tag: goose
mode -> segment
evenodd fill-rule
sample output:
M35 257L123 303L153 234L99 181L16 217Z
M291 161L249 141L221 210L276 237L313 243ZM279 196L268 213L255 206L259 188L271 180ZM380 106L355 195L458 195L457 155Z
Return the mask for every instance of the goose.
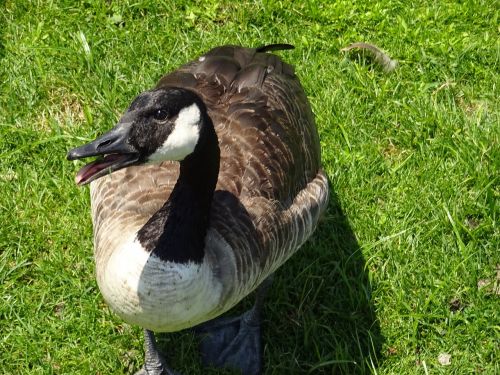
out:
M140 93L111 130L93 141L69 151L66 159L74 160L97 156L96 160L81 168L74 179L77 185L90 184L96 278L102 296L111 309L125 321L144 328L145 364L136 374L175 374L157 348L155 332L171 332L192 328L199 336L202 363L207 366L238 369L245 375L261 374L262 360L260 321L262 306L274 272L300 248L313 232L328 202L329 186L320 161L320 142L309 102L292 66L281 60L272 51L295 48L287 44L272 44L257 49L230 45L217 47L163 77L153 89ZM256 298L254 307L238 318L219 317L256 289Z

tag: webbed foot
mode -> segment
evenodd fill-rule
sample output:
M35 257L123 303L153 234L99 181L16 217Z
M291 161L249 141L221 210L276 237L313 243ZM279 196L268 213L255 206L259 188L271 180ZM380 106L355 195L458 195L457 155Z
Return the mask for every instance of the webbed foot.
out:
M196 329L196 333L201 336L200 348L202 363L206 366L211 366L221 368L233 368L241 371L243 375L256 375L261 374L262 368L262 353L260 320L255 315L254 308L239 317L233 318L221 318L207 323Z
M139 371L135 372L135 374L133 375L181 375L177 372L172 370L167 367L152 369L147 369L144 365Z
M256 296L256 301L252 309L251 309L239 317L233 318L219 318L201 325L195 328L195 332L201 336L200 348L202 363L206 366L210 366L222 368L233 368L241 371L243 375L257 375L261 374L263 366L261 336L261 321L260 317L265 297L273 279L272 274L259 286Z

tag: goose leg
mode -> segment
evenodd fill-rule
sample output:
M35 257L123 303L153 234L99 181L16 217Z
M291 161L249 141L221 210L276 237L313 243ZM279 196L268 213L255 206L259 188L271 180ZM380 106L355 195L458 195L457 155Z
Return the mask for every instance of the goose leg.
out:
M202 361L205 366L210 366L222 368L231 368L240 370L243 375L256 375L261 374L262 368L261 321L260 317L264 302L265 297L269 288L272 283L272 274L259 287L257 291L255 304L251 309L243 314L239 317L229 318L221 318L213 320L196 327L196 331L201 337L200 349Z
M148 330L144 330L145 344L144 342L145 352L145 362L143 368L135 373L135 375L180 375L180 374L172 370L167 366L164 358L159 352L157 348L156 341L155 337L153 332Z

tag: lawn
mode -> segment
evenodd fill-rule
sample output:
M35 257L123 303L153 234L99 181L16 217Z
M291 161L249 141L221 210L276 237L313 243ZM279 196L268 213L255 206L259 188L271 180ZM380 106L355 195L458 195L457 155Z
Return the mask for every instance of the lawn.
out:
M124 323L105 306L94 279L88 188L77 188L72 180L81 162L67 162L65 152L111 127L136 94L153 86L162 75L214 46L231 43L252 46L281 42L294 44L297 49L278 53L296 67L315 112L322 145L322 159L333 189L329 207L315 235L277 274L265 312L265 374L500 374L500 245L499 220L500 120L499 116L500 54L498 1L415 1L410 4L400 1L310 1L301 4L289 1L206 2L174 1L5 1L0 1L0 315L0 374L121 374L135 371L143 364L142 330ZM217 374L214 370L202 371L197 354L197 341L189 332L163 336L160 342L172 366L186 374ZM363 58L339 52L352 42L374 42L400 64L389 75ZM248 298L232 312L242 311L253 302Z

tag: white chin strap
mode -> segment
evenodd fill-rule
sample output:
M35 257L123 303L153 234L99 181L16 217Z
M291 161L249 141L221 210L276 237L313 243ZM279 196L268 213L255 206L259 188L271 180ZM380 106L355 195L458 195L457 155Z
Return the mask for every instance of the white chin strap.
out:
M201 113L198 104L194 103L189 106L182 109L179 113L174 125L174 129L165 141L148 159L151 162L160 162L170 160L180 161L193 152L199 139L201 123Z

